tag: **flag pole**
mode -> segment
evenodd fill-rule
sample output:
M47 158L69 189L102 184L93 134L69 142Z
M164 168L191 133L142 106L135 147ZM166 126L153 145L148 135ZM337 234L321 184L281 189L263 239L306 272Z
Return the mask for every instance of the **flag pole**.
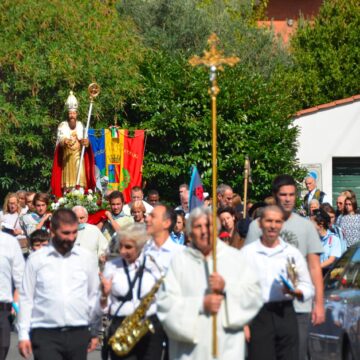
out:
M86 139L88 138L88 133L92 111L93 106L94 98L98 96L100 92L100 88L98 84L94 83L92 83L88 86L88 90L90 97L90 102L87 121L85 130L83 138ZM80 179L82 167L85 151L85 146L83 145L82 147L79 165L77 175L76 186L80 185Z
M243 219L246 219L247 213L247 200L248 190L248 186L250 171L250 162L248 157L247 155L245 159L244 170L244 188L243 207Z
M205 50L203 57L193 56L188 62L193 66L204 65L210 69L210 81L211 85L209 90L209 94L211 98L212 140L212 216L213 230L211 235L212 239L213 272L217 272L217 259L216 255L217 235L217 171L217 96L220 90L217 84L217 71L223 71L223 65L234 66L240 59L236 57L224 57L223 51L217 49L217 45L219 42L218 36L214 33L208 38L209 51ZM218 358L217 319L216 313L212 317L212 355L214 359Z

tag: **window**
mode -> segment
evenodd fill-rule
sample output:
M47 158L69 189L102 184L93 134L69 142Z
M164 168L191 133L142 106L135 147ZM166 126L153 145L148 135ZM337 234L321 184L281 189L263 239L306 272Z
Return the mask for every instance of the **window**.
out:
M328 272L325 278L325 290L330 290L335 289L346 286L347 288L353 281L355 276L356 278L360 277L357 275L359 271L356 271L356 269L360 269L360 248L351 248L345 252L345 253L335 264L333 268Z

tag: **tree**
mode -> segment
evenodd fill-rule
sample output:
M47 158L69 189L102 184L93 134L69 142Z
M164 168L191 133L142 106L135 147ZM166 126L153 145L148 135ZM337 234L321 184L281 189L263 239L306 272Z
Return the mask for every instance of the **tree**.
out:
M294 93L299 102L299 108L305 108L352 96L360 93L360 53L359 40L360 18L360 3L356 0L326 0L323 4L317 17L312 21L304 21L300 22L298 30L292 40L292 52L295 60L296 70L294 79L297 87Z
M219 74L218 121L219 182L225 182L233 186L237 192L242 192L244 159L247 153L251 158L253 173L252 196L259 198L270 193L271 180L279 173L290 173L300 178L303 174L295 162L297 129L291 127L291 116L297 110L292 95L292 79L289 74L292 64L287 54L276 41L271 32L254 27L249 9L238 2L225 1L207 2L175 0L159 0L147 1L133 0L119 10L124 14L129 15L139 27L145 42L155 49L147 54L147 61L142 64L141 71L144 78L144 92L129 102L126 108L128 125L149 129L145 159L144 176L149 186L160 189L164 198L177 200L176 185L189 181L191 164L197 164L207 190L211 184L211 150L210 101L207 92L209 75L202 69L192 69L187 62L191 54L200 54L210 33L216 30L227 53L239 55L241 59L240 64ZM207 21L215 18L210 14L216 14L221 21ZM151 14L158 14L157 9L162 12L158 19ZM189 31L190 25L194 25L193 33Z
M2 33L0 52L0 131L2 140L0 144L0 193L21 188L38 189L46 190L49 185L57 125L65 118L64 104L70 89L74 90L80 102L80 118L85 121L89 102L87 91L88 83L95 81L102 87L102 92L96 102L92 124L101 127L109 125L122 107L127 96L135 96L141 89L141 80L138 67L142 60L145 52L132 21L120 18L116 10L104 2L88 0L78 0L75 6L72 0L59 0L49 1L25 0L19 1L3 0L0 4L0 26Z

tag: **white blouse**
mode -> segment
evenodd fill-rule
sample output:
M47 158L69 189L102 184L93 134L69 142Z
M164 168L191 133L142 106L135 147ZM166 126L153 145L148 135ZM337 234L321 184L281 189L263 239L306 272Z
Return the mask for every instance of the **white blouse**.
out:
M129 284L124 265L124 260L120 257L106 263L103 274L106 279L112 279L112 288L108 300L107 308L101 309L100 304L100 297L98 303L98 310L100 310L100 315L108 312L112 315L121 316L127 316L132 314L139 305L143 297L148 294L160 276L160 272L150 258L146 256L145 265L142 277L140 282L140 277L137 278L132 290L132 299L124 302L117 314L116 313L122 301L117 298L126 296L129 290ZM137 260L133 264L128 264L128 269L131 283L135 277L137 272L144 262L144 256L142 253ZM156 304L154 301L148 310L147 317L156 314ZM140 287L140 295L139 292L139 285Z

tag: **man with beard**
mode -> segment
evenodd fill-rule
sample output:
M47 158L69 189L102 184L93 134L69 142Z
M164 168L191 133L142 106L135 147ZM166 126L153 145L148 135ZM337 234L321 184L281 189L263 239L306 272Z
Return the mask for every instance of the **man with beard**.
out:
M68 120L60 123L57 130L57 141L54 158L51 182L52 193L57 197L61 197L65 191L74 188L78 185L83 188L88 189L95 189L96 185L95 174L95 168L94 155L88 139L84 137L84 128L82 123L77 120L78 114L78 101L71 91L66 103L68 111ZM79 184L77 184L77 176L80 165L81 153L83 145L85 147L85 151L80 173Z
M53 215L51 222L52 241L50 245L35 252L28 259L22 286L20 290L20 308L18 329L19 333L19 350L21 355L27 359L33 352L35 360L86 360L88 351L94 350L97 344L96 332L93 319L93 310L96 301L99 284L97 261L96 257L82 247L74 246L78 230L78 221L75 213L68 209L59 209ZM91 324L92 333L88 330Z

